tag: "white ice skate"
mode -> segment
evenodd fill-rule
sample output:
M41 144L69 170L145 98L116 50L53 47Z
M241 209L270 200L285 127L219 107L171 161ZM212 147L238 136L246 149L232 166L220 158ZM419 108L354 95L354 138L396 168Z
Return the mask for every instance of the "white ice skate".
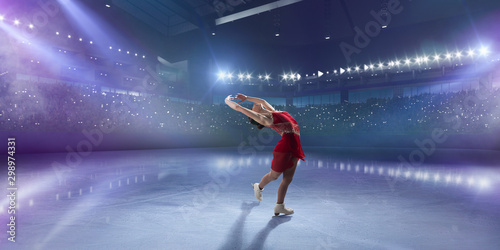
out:
M254 190L255 197L256 197L258 201L262 201L262 194L263 188L262 191L259 187L259 183L255 183L253 184L252 185L252 186Z
M275 216L277 216L281 213L286 214L284 215L289 215L294 213L294 210L290 208L286 208L284 203L282 204L276 204L275 208L274 209Z

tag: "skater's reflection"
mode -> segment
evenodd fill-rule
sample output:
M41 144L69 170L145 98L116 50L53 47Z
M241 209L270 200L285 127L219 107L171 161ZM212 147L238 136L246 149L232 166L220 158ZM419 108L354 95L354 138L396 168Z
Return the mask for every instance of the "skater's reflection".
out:
M251 244L247 249L263 249L264 242L265 242L270 232L274 229L279 225L289 221L293 218L290 216L273 216L269 221L265 227L259 231L259 232L254 238Z
M250 213L252 209L260 204L259 202L247 202L243 201L241 207L241 213L240 215L231 228L229 233L227 237L226 243L220 248L221 250L230 249L242 249L243 239L243 228L246 218Z
M219 250L233 249L243 249L243 229L246 218L250 213L252 209L260 204L259 202L242 202L240 215L231 228L229 233L227 237L226 243ZM254 238L250 246L244 249L262 249L267 238L270 232L274 229L279 225L286 222L290 221L292 217L290 216L273 216L268 222L264 228L260 230L258 234Z

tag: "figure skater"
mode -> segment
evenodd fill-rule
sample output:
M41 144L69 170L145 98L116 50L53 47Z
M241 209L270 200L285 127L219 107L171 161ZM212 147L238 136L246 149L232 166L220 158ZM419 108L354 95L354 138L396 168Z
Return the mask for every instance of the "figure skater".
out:
M270 182L276 180L283 172L283 178L278 190L277 201L274 211L276 216L282 213L286 215L293 214L295 210L285 207L284 200L288 187L292 180L295 172L298 160L300 159L304 161L304 154L300 142L300 135L298 123L287 111L277 111L266 101L259 98L246 96L238 93L235 98L229 95L224 102L233 109L246 115L251 123L261 129L265 127L271 128L279 133L282 137L274 149L273 154L273 158L270 172L263 176L260 182L252 185L256 199L262 202L262 192L265 186ZM251 110L244 107L233 101L235 99L240 99L239 104L245 100L255 103Z

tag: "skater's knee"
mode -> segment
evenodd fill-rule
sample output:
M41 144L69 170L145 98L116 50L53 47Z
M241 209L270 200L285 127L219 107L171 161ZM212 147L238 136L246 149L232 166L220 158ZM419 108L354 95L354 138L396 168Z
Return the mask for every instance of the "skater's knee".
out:
M292 182L293 178L294 177L285 177L284 175L282 182L287 185L288 185Z
M268 173L269 176L273 181L278 179L281 174L281 173L273 171L269 172L271 173Z

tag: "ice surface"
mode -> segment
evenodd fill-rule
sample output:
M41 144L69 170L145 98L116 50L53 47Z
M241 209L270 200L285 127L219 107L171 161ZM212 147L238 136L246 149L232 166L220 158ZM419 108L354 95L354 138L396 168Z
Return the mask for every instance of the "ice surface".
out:
M95 152L82 157L81 162L66 161L68 154L17 155L17 174L16 243L7 241L8 199L3 195L0 205L0 219L4 229L0 241L0 249L438 249L497 249L500 244L500 199L498 157L498 152L437 152L420 165L406 165L397 159L399 155L408 156L408 152L389 150L305 149L306 161L300 162L285 200L286 205L296 210L294 215L275 217L273 211L280 179L266 186L263 202L257 202L249 184L258 181L270 168L272 148L266 148L253 154L240 154L236 148L215 148L209 149L182 149L135 151ZM488 185L481 185L482 181L488 180ZM6 171L2 170L2 176L7 177Z

